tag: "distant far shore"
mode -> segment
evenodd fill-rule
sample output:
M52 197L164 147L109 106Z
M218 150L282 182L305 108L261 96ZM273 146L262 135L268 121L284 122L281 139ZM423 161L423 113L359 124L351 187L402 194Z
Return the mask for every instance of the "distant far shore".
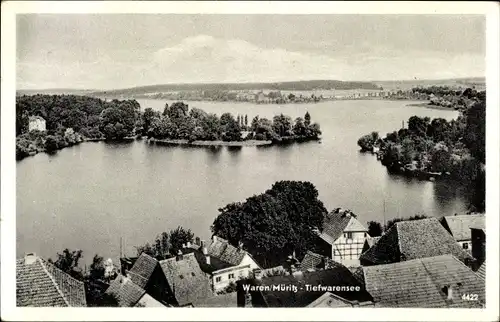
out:
M189 142L188 140L174 139L157 139L151 138L147 141L151 143L156 143L178 145L203 146L256 146L271 145L273 141L256 140L234 141L219 141L221 140L213 141L195 141Z
M407 104L407 106L422 107L433 109L442 110L457 110L454 108L441 106L433 104L432 104L429 102L424 102L422 103L415 103Z

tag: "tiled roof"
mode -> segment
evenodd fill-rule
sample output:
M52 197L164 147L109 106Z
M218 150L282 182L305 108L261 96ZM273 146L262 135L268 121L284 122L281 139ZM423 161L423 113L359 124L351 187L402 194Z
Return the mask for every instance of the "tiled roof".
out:
M361 263L365 265L369 263L374 264L385 264L414 259L441 255L448 254L452 254L459 259L464 261L472 259L471 255L466 252L458 245L454 239L439 222L436 218L430 218L419 220L397 222L380 238L376 244L363 253L360 257Z
M485 270L486 271L485 265L486 267L486 262L483 262L479 268L476 272L477 275L483 280L485 280L486 277L485 272L486 274Z
M37 257L32 264L25 264L24 258L16 261L16 300L17 306L49 307L66 306L77 307L86 306L86 301L84 283L79 281L57 268L53 265Z
M340 286L359 286L361 291L334 291L335 294L349 300L368 301L372 300L371 296L366 292L361 284L356 280L352 274L346 267L340 265L331 269L309 272L304 272L298 276L294 275L276 276L265 278L255 282L261 285L267 285L271 286L271 290L261 292L267 307L304 307L310 304L324 294L324 290L313 291L311 290L306 290L305 285ZM297 292L285 290L272 290L272 285L293 285L297 286Z
M330 292L326 292L316 300L306 307L330 307L334 308L339 307L373 307L374 303L371 301L362 302L354 301L349 301L345 299Z
M340 264L335 262L331 259L325 256L320 255L312 252L308 250L302 261L300 265L300 269L304 271L310 269L314 270L318 269L322 269L326 267L327 268L333 267Z
M439 256L422 258L391 264L369 266L363 267L366 287L367 291L372 295L375 302L386 307L412 307L433 308L456 307L481 307L485 300L485 283L468 267L451 255L443 255ZM463 294L478 294L479 301L466 301L461 298ZM453 299L448 301L444 286L452 288Z
M212 257L216 258L221 261L229 264L229 266L236 266L240 264L247 252L232 245L226 240L219 237L215 237L207 248L208 254Z
M485 216L480 214L474 215L466 215L446 216L442 218L446 223L446 225L456 241L471 240L471 232L469 228L479 226L484 226Z
M179 306L183 306L191 303L200 298L205 298L211 295L210 286L208 277L201 269L193 253L182 255L182 259L177 260L176 257L160 261L160 265L164 273L170 287Z
M145 253L142 253L139 257L135 262L133 266L130 270L129 273L131 280L141 288L145 288L147 283L154 271L158 264L158 262L156 259Z
M338 208L326 215L324 219L323 228L321 232L320 237L326 241L331 244L341 236L344 231L361 231L366 232L367 230L354 216L350 211Z
M144 289L134 283L131 279L126 277L122 275L118 275L116 279L112 282L106 291L107 294L111 294L115 296L117 300L120 307L134 307L137 303L146 292Z
M167 307L161 303L149 295L150 294L145 293L135 305L137 307Z

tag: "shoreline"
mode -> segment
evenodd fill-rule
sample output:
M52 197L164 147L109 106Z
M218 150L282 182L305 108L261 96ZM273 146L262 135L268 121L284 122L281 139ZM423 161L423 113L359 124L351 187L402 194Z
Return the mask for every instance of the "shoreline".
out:
M202 146L228 146L243 147L271 145L273 144L272 141L249 140L243 141L197 141L189 142L188 140L158 139L150 138L146 140L147 143L177 145Z
M440 106L438 105L430 104L430 102L425 102L423 103L412 103L405 105L407 106L418 107L422 107L431 109L442 110L454 111L458 111L457 109Z

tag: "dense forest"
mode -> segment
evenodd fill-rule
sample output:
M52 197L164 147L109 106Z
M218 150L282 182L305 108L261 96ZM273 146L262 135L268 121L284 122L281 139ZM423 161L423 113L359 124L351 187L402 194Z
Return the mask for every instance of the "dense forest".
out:
M275 142L318 139L321 134L319 124L311 122L311 116L307 112L304 117L292 121L291 117L281 114L276 116L271 120L257 116L250 120L247 115L237 115L236 117L229 113L223 113L220 117L197 108L189 109L188 105L182 102L175 102L170 107L167 103L162 113L147 107L143 113L137 100L104 100L92 97L71 95L24 95L16 97L16 158L20 159L43 151L50 152L88 140L118 140L140 136L145 136L156 139L179 139L191 142L196 140L207 141L218 141L267 140ZM41 116L46 122L46 131L28 130L30 116Z
M256 115L250 122L247 115L239 115L235 117L230 113L223 113L220 117L212 113L207 113L201 109L195 108L189 109L189 105L177 101L170 106L166 105L163 113L146 108L143 115L143 134L153 139L181 139L191 141L218 141L267 140L275 142L280 142L284 140L301 140L318 139L321 132L319 124L311 122L310 114L306 113L304 118L296 118L295 122L288 116L282 114L274 116L272 121L266 118L260 118ZM242 131L248 132L244 138Z
M470 101L465 109L457 119L450 121L440 118L431 119L427 117L412 116L408 121L406 127L388 134L382 139L377 132L373 132L360 138L357 143L363 151L372 151L376 148L381 149L377 153L383 165L392 171L412 175L431 174L437 177L445 177L459 181L472 188L474 193L472 208L478 211L484 211L485 173L485 127L486 105L486 93L468 89L459 93L460 98L465 98Z
M39 95L27 96L16 96L16 158L20 159L38 152L45 151L49 152L79 143L86 139L122 139L135 134L135 130L141 122L140 107L139 103L134 100L121 101L117 100L107 101L91 97L71 95ZM28 131L29 121L29 116L41 116L46 122L46 131Z

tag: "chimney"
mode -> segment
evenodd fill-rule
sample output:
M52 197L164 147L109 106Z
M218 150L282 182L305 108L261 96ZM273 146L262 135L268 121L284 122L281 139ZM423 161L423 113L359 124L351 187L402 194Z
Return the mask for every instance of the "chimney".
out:
M24 259L24 264L26 265L30 265L34 263L36 261L37 257L35 253L26 253Z
M262 270L260 269L254 269L253 274L254 274L254 278L257 280L261 280L262 278Z
M200 240L200 247L202 250L205 246L205 240Z
M217 237L218 236L214 235L212 237L212 241L214 244L217 240Z
M176 257L176 261L180 261L183 260L183 254L181 250L178 250L177 256Z
M447 296L447 300L453 300L453 290L451 285L447 285L443 287L443 291Z
M195 245L200 246L201 244L201 242L200 237L196 237L195 240Z
M206 260L206 264L209 265L210 265L211 261L210 260L210 255L209 255L206 247L203 247L202 252L203 250L203 254L205 255Z

